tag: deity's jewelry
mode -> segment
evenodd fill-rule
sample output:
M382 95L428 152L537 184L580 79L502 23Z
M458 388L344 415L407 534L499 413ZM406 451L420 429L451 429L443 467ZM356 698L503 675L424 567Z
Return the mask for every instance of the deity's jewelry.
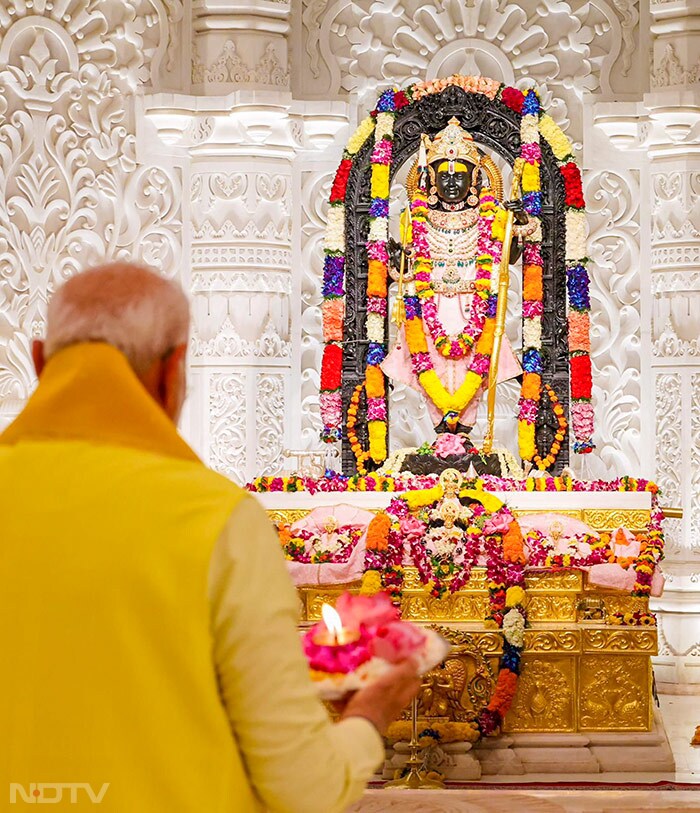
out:
M528 215L528 223L520 225L516 224L513 225L513 234L519 238L524 238L529 236L535 232L538 226L538 221Z
M479 164L481 155L470 133L462 128L459 121L455 116L448 121L448 126L437 134L433 140L426 139L426 164L431 165L439 160L453 161L464 159L473 164Z
M479 200L476 187L471 186L469 191L471 192L467 198L467 202L469 206L473 207L478 204Z
M466 200L454 203L449 203L445 201L441 201L441 205L445 211L459 211L464 210L467 204Z
M429 220L426 225L434 272L439 272L439 277L432 280L433 291L448 296L454 296L460 294L474 294L475 287L472 279L464 280L467 270L474 267L478 242L478 212L472 210L462 213L440 212L431 212Z
M437 204L438 200L437 194L437 190L436 186L430 186L430 193L427 199L430 206L434 206Z
M436 228L444 230L459 231L461 232L477 223L479 217L479 213L477 209L471 209L456 214L446 211L432 210L429 215L429 224Z

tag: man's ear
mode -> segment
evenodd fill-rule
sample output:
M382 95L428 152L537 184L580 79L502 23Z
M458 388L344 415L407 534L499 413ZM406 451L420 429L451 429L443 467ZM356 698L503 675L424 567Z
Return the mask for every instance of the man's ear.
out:
M185 359L188 346L184 343L175 347L162 362L162 406L174 422L177 422L184 401L186 385L185 376Z
M43 340L33 340L31 349L33 362L37 377L40 377L45 365L44 344Z

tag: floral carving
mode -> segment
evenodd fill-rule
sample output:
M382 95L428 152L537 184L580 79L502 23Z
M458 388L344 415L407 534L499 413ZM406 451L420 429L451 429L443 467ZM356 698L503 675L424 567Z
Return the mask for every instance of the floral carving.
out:
M246 372L211 373L209 381L209 464L218 471L240 482L244 481L247 473L246 468Z
M202 64L198 53L193 58L192 67L193 81L201 76L211 83L227 83L231 84L256 83L278 87L288 86L289 80L289 74L280 61L273 42L269 42L266 46L263 55L254 67L250 67L242 58L234 41L230 39L225 42L220 54L209 68L205 68Z
M283 441L285 433L285 380L283 375L278 373L260 373L257 378L257 399L258 407L256 413L257 447L256 458L256 474L272 474L279 471L283 447Z
M638 269L640 254L639 242L640 238L639 185L638 172L607 170L588 173L586 180L586 196L589 203L590 222L589 252L593 260L591 276L592 321L594 325L593 364L594 397L599 418L597 439L598 455L589 464L597 467L588 475L603 476L610 472L623 473L640 469L641 425L641 295Z
M682 493L681 476L683 470L682 439L682 411L679 407L681 403L681 379L678 373L658 373L656 379L656 452L657 470L656 481L663 493L666 503L676 506L681 504Z
M686 69L678 56L672 43L666 43L663 55L651 73L651 88L661 88L671 86L692 84L700 80L700 61Z
M108 10L88 0L68 0L61 4L31 4L10 0L0 18L0 281L4 295L0 309L0 393L3 397L2 423L16 414L33 384L27 337L42 335L47 297L56 286L86 264L111 258L134 257L174 274L180 259L180 175L157 166L144 166L137 162L132 110L133 91L152 76L166 52L179 5L137 0L112 5Z

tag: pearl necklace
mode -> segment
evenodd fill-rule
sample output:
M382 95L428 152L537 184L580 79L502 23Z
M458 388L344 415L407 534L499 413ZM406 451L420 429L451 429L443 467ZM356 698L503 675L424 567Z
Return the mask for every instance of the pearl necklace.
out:
M470 294L474 292L473 280L464 280L465 269L475 266L479 233L476 221L473 225L457 229L441 227L436 227L426 222L428 242L434 270L441 270L440 279L435 276L432 281L435 292L451 296L459 294Z

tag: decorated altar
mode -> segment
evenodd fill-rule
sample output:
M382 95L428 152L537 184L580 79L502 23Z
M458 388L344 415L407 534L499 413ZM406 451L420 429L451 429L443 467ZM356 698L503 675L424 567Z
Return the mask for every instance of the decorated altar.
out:
M674 762L654 708L652 657L657 651L656 628L648 597L662 592L663 517L655 484L633 476L593 481L575 476L570 457L594 453L594 409L591 399L591 300L587 267L585 203L573 146L543 108L537 89L508 87L483 77L456 76L384 92L347 144L331 190L324 252L323 309L324 348L319 397L322 437L339 454L313 476L295 470L249 483L274 521L298 592L302 627L319 621L322 608L347 590L364 595L387 591L406 619L435 628L453 645L447 658L424 677L410 748L424 751L424 772L444 778L477 778L483 774L671 770ZM424 399L436 430L416 448L391 449L392 387L409 387ZM495 413L498 385L516 381L520 394L509 437L496 437ZM407 720L399 720L388 731L386 779L406 761ZM507 334L509 292L519 291L518 329ZM472 440L480 404L487 406L483 440ZM405 178L398 200L394 181L401 170Z

